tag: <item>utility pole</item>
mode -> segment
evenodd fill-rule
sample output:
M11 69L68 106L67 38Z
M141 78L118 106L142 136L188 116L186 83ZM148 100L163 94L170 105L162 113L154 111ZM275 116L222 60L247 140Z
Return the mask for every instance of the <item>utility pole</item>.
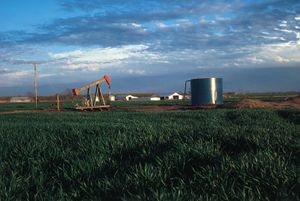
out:
M60 99L59 94L56 94L56 101L57 107L57 111L60 111Z
M37 76L36 67L36 63L34 63L34 94L35 98L36 110L37 108Z

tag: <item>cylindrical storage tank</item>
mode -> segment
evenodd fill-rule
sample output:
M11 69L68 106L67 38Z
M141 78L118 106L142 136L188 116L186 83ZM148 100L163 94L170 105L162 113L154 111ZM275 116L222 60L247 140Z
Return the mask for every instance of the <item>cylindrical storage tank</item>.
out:
M223 82L222 78L196 78L198 79L194 79L190 80L191 86L192 105L197 105L214 104L216 105L223 104Z

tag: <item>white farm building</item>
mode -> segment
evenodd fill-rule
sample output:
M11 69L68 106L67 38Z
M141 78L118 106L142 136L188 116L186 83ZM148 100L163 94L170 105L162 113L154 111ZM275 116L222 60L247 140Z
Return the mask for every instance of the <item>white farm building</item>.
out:
M174 93L168 96L168 99L171 100L182 100L183 99L183 95L178 94L177 92Z
M150 101L160 101L162 99L158 96L151 96L150 99Z
M10 102L15 103L26 103L31 102L34 100L30 97L11 97L10 100Z
M132 100L133 99L137 99L139 97L131 95L127 95L126 97L125 95L125 100L128 101Z
M116 96L114 95L109 95L109 100L113 102L114 101L116 101Z

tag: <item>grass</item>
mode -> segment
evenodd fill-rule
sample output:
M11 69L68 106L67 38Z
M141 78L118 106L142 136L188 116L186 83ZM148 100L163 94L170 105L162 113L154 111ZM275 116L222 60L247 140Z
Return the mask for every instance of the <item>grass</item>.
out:
M174 112L112 112L90 113L37 113L0 115L0 200L299 200L299 165L300 143L299 110L224 110L209 110Z
M164 101L131 101L127 102L125 101L121 101L111 102L111 106L115 108L131 107L140 106L150 106L177 105L185 105L189 104L189 101L177 100L168 100ZM0 106L0 112L4 112L20 110L33 110L37 109L35 107L36 107L35 103L1 103ZM39 102L37 108L39 110L43 110L56 109L56 103L54 102ZM81 104L80 101L67 101L62 103L62 109L73 109L75 104Z
M0 106L0 112L14 111L17 110L33 110L37 109L34 107L36 107L35 103L1 103ZM49 102L44 102L42 103L38 103L38 110L46 109L50 108L53 103Z

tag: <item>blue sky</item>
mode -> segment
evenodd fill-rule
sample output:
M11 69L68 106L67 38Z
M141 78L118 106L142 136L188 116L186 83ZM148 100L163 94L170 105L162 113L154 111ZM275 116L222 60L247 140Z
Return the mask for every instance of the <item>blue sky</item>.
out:
M32 90L33 68L32 63L38 63L38 80L40 94L50 94L62 91L66 88L72 88L100 78L105 74L112 75L112 89L117 92L149 91L154 92L183 91L184 80L191 78L213 76L223 77L225 91L300 91L300 2L295 0L283 1L270 0L266 1L234 0L230 1L204 0L133 0L126 1L114 0L25 0L0 0L0 95L20 95Z

